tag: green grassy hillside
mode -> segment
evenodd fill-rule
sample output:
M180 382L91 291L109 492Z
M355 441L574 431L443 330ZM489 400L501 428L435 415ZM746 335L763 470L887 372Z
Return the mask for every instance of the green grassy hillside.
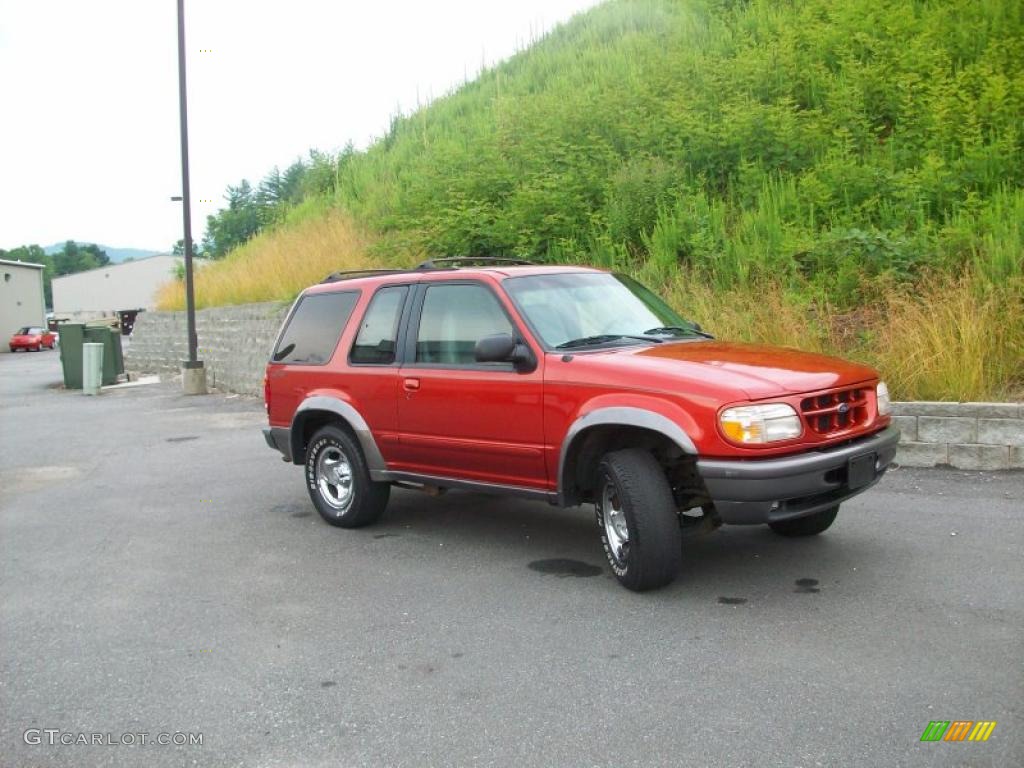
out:
M394 124L388 136L365 153L341 158L333 199L385 234L392 248L454 253L510 252L537 257L617 263L643 257L668 267L691 266L724 283L764 274L808 277L840 301L853 296L864 276L891 270L902 276L929 266L957 269L970 262L995 279L1020 272L1024 200L1024 5L1019 0L742 2L622 0L600 6L452 95Z
M372 234L369 258L400 263L431 254L515 254L543 260L586 262L625 269L659 285L692 317L736 335L835 351L884 366L906 396L967 398L1019 394L1024 375L1024 268L1024 4L1017 0L883 1L612 0L570 21L527 50L423 109L394 121L388 134L365 152L346 152L316 167L316 197L285 216L284 230L335 206ZM263 234L260 249L274 252L274 232Z

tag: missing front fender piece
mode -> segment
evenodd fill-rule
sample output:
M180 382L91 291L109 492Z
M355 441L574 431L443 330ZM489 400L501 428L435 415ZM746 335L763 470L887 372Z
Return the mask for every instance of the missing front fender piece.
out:
M702 507L681 511L679 515L681 529L684 536L699 536L709 534L723 525L712 504L707 504Z

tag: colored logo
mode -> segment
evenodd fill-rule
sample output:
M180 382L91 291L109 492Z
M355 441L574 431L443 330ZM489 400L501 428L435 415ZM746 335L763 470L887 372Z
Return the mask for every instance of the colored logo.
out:
M988 740L997 724L997 721L930 721L923 733L920 740L929 742L944 741L950 742L971 741L983 742Z

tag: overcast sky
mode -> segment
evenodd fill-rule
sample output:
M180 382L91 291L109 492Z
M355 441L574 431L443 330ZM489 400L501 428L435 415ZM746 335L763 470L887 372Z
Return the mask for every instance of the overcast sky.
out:
M459 0L350 2L345 0L186 0L190 146L194 237L202 237L206 215L220 207L225 186L246 178L255 182L276 164L283 168L311 148L336 151L350 141L361 148L385 131L391 114L444 94L481 68L513 54L539 34L593 4L596 0ZM33 243L45 245L71 238L114 246L167 250L181 235L181 206L168 200L180 190L175 0L0 0L0 249Z

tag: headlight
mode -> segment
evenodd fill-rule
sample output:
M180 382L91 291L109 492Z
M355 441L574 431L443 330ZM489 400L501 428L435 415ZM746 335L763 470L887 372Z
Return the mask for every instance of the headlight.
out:
M726 409L720 415L720 423L725 436L731 441L738 444L760 444L791 439L799 437L803 431L799 416L791 406L781 403L760 405L740 406Z
M891 401L888 389L885 382L880 382L876 388L876 397L878 414L885 416L891 414Z

